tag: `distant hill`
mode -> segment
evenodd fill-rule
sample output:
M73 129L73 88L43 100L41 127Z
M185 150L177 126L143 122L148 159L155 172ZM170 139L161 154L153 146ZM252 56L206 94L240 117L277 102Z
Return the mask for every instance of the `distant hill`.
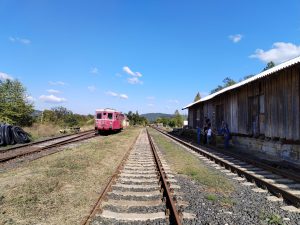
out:
M145 113L147 114L143 114L139 115L142 116L148 119L148 121L152 122L156 120L158 118L172 118L173 116L172 114L158 113Z

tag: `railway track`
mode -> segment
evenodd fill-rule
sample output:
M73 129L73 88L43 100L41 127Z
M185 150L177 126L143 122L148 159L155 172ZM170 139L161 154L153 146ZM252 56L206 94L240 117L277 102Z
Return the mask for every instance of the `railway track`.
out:
M235 154L229 154L215 150L196 146L191 143L181 139L154 127L152 127L156 130L176 142L182 145L195 153L200 154L201 159L211 161L215 163L229 171L247 179L249 182L254 183L259 187L263 189L267 189L271 193L278 197L282 197L288 204L291 204L299 208L300 206L300 179L298 175L288 173L279 169L274 168L266 164L258 162L248 159L242 159L242 157L235 156Z
M131 149L126 155L117 169L115 173L111 178L102 192L98 200L90 214L82 223L82 225L93 224L91 225L104 224L183 224L182 222L186 220L193 220L195 216L190 213L183 213L178 210L188 203L181 201L180 188L176 183L177 182L160 152L156 148L147 130L143 129Z
M22 146L18 146L3 150L0 151L0 164L8 163L12 160L22 157L30 155L41 152L45 150L59 147L65 145L80 141L89 139L95 137L94 130L88 130L90 131L85 131L77 134L67 135L66 135L45 140L31 143ZM47 155L52 154L57 152L58 151L53 151L48 154L45 155ZM36 159L41 157L37 157L33 159Z

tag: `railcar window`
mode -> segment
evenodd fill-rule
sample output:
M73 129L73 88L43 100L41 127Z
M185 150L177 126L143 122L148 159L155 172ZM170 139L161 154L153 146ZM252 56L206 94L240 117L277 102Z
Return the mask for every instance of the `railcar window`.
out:
M97 114L97 119L101 119L102 118L102 114L100 113Z
M113 114L112 113L108 113L108 119L112 119L113 118Z

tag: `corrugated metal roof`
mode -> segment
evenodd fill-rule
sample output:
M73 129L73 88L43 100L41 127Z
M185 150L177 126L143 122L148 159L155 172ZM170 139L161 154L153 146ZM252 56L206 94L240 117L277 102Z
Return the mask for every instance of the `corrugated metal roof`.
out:
M115 109L105 108L103 109L96 109L96 112L101 111L113 112L117 112L116 111Z
M195 102L191 103L183 108L181 109L185 109L190 107L198 103L206 101L211 99L221 94L226 92L237 88L254 81L260 79L264 77L272 74L286 68L291 66L300 62L300 56L299 56L295 58L287 61L276 66L275 66L272 68L262 72L252 77L235 84L225 88L217 92L207 96Z

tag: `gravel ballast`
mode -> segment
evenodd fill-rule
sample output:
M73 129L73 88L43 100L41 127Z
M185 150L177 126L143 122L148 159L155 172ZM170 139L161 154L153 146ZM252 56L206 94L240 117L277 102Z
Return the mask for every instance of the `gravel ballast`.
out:
M230 200L229 204L222 203L223 195L213 194L217 198L209 201L208 197L213 195L208 192L200 185L194 182L188 177L181 175L176 176L178 183L182 188L180 192L184 193L184 200L189 202L189 206L184 210L193 211L197 216L197 224L241 224L245 225L262 224L275 224L298 225L300 224L300 214L289 212L279 208L285 204L281 202L270 202L265 198L271 194L267 193L257 193L251 190L256 186L244 186L237 181L233 181L235 189L226 199ZM278 220L276 220L276 215L279 215ZM271 221L273 218L274 222Z
M192 221L184 221L184 224L205 224L209 225L222 224L247 225L260 224L264 225L275 224L296 225L300 225L300 213L291 212L281 209L282 206L286 206L286 204L281 201L272 202L266 199L269 196L273 196L267 192L257 193L251 189L259 189L255 184L249 185L242 185L247 182L245 179L240 181L233 179L238 177L237 175L230 173L223 168L216 169L216 164L199 159L200 164L213 172L218 174L230 182L233 187L233 191L215 191L198 181L193 180L190 176L181 174L174 175L177 182L177 184L181 186L182 200L183 200L189 203L183 210L188 212L192 212L196 214L196 219ZM171 159L174 160L174 157L170 157L170 149L164 149L167 145L158 143L162 141L157 139L156 143L170 165L172 165ZM183 151L185 151L189 154L186 149L182 148ZM178 162L173 162L176 166ZM171 140L166 139L167 142ZM174 154L176 152L174 148Z

